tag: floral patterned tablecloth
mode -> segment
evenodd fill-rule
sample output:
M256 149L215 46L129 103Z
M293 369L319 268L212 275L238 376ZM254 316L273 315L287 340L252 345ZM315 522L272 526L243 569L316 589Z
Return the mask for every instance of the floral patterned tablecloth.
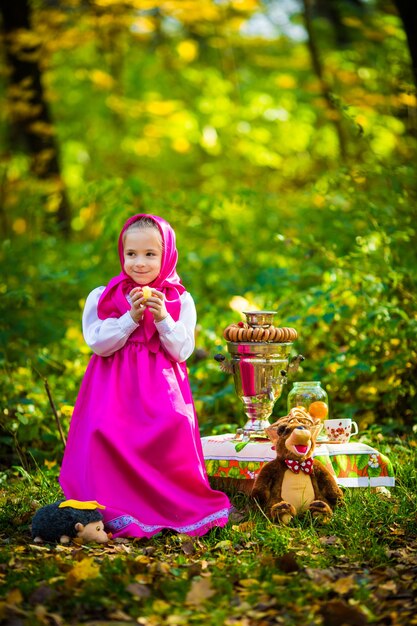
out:
M334 444L324 443L316 445L314 457L320 460L335 476L337 483L344 487L393 487L395 483L394 473L391 461L384 455L374 448L366 444L358 442L350 442L343 444ZM247 443L236 441L234 433L216 436L208 436L202 438L203 451L207 473L210 477L254 480L262 467L265 463L275 458L275 451L271 442L267 440L253 441Z

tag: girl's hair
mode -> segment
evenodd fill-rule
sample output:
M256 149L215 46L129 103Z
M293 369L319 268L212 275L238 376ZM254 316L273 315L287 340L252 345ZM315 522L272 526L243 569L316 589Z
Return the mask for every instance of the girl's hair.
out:
M157 223L153 219L149 217L140 217L127 228L123 234L123 244L127 233L136 230L143 230L147 228L152 228L156 230L159 234L161 239L162 247L163 245L162 237Z

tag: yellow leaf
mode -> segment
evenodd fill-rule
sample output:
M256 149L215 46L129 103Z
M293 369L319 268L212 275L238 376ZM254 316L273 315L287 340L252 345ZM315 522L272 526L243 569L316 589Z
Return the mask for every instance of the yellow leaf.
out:
M86 510L105 509L105 506L101 505L96 501L80 501L72 499L64 501L59 504L58 508L64 508L69 507L81 510Z
M55 131L52 125L42 121L38 120L31 123L29 127L31 132L38 135L46 137L47 136L51 136L55 134Z
M283 585L288 583L288 576L279 574L273 574L272 577L273 582L277 584L278 585Z
M164 601L159 599L157 599L153 602L152 607L152 609L157 613L165 613L171 609L171 605Z
M132 25L132 31L136 36L144 35L148 35L155 31L155 22L151 19L145 16L138 16L135 20Z
M188 617L184 615L174 614L172 615L168 615L166 618L166 622L167 626L180 626L189 624Z
M22 218L17 218L13 223L12 227L15 233L19 235L25 233L27 228L27 221Z
M225 540L218 542L214 547L214 549L227 549L231 548L232 544L233 543L229 540Z
M100 568L94 564L93 558L86 558L76 564L69 572L67 576L67 582L72 583L90 579L95 578L100 575Z
M295 88L296 84L296 81L294 77L288 74L280 74L275 80L275 84L279 87L283 88L284 89L291 89Z
M417 99L415 95L411 94L403 93L397 98L401 101L400 102L408 106L413 107L417 107Z
M259 8L258 0L231 0L231 4L236 10L241 11L250 12L254 11Z
M105 89L111 89L114 84L114 80L112 76L105 72L101 70L96 69L90 72L90 78L94 85L100 88Z
M141 563L145 564L149 564L151 561L150 557L146 555L142 554L144 555L137 555L139 556L135 557L135 561Z
M346 594L350 592L356 585L354 575L339 578L336 582L331 585L336 592L340 594Z
M242 579L239 581L239 585L243 587L250 587L257 588L258 584L259 586L259 581L255 580L257 579L252 579L248 578L250 579Z
M320 194L316 194L313 198L313 202L315 205L316 206L321 207L325 205L326 199L323 195Z
M177 152L181 153L185 153L189 151L191 147L191 146L190 142L183 137L177 137L179 138L175 138L172 142L172 148Z
M198 51L198 45L195 41L191 40L184 40L179 43L177 47L177 51L181 59L187 62L192 62L197 57Z
M70 405L62 405L60 409L62 415L66 416L67 417L71 417L73 413L74 407Z
M255 528L256 526L254 522L250 521L246 521L241 523L237 525L233 525L231 529L241 532L249 532Z
M147 109L149 113L153 115L164 116L171 114L178 109L178 103L175 101L154 101L147 103Z
M7 607L7 603L2 601L0 601L0 620L4 620L6 617Z
M13 589L8 592L6 599L8 605L18 605L22 603L23 601L23 597L21 591L18 589Z

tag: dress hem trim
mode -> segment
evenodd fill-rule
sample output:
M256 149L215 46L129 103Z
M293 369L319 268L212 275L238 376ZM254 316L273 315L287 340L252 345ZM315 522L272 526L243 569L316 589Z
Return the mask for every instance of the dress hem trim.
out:
M138 526L144 533L155 533L167 528L168 528L180 533L188 533L199 530L208 525L214 525L211 523L216 522L222 518L228 518L229 510L230 509L226 508L205 517L197 522L196 523L182 526L176 526L172 524L163 524L151 525L145 524L132 516L128 515L122 515L111 520L105 523L106 530L114 534L119 533L127 527L127 526L134 525Z

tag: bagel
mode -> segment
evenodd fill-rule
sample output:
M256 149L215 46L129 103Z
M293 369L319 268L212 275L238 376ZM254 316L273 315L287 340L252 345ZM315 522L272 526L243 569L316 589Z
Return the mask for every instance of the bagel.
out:
M228 340L229 336L229 332L230 330L234 325L235 324L231 324L226 327L223 332L223 335L226 340Z
M233 342L237 342L238 339L239 327L235 326L235 327L231 329L230 335L231 339Z
M276 335L276 328L273 326L271 326L268 328L269 332L268 341L270 342L274 342Z
M252 341L253 339L253 335L254 329L251 327L249 327L246 331L246 341Z
M261 338L263 334L263 329L261 328L255 328L253 334L253 338L256 342L261 341Z

